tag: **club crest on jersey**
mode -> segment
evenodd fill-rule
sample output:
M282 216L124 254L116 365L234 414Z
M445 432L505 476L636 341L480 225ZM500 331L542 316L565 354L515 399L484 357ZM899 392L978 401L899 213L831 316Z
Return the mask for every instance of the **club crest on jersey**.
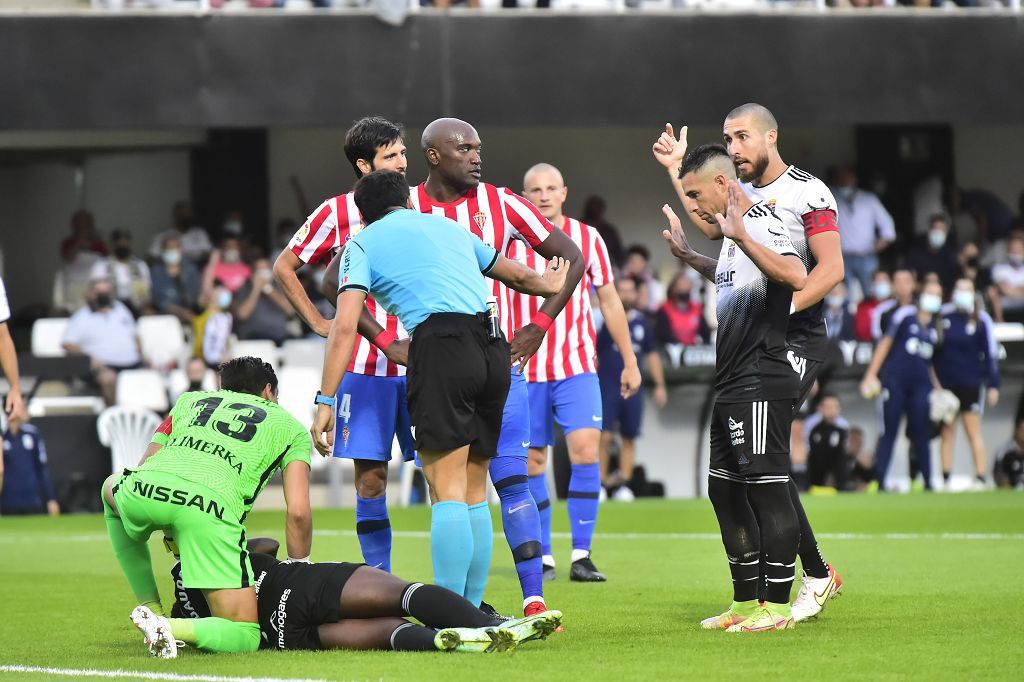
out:
M727 251L727 260L733 260L735 256L736 252L736 246L735 241L729 244Z
M771 211L774 215L777 202L777 201L774 197L766 202L766 204L770 211Z
M473 221L481 230L485 228L487 224L488 218L486 214L481 211L477 211L472 217Z
M306 239L309 233L309 228L308 224L304 224L296 234L293 238L292 242L295 244L299 244Z
M343 446L347 447L348 442L350 435L350 430L348 426L342 428Z

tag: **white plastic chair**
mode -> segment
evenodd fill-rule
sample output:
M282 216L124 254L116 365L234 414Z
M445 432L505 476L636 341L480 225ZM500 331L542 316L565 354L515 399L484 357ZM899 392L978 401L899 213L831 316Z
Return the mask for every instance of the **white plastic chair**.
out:
M307 427L312 424L314 409L313 399L320 382L320 371L310 367L294 367L286 366L277 371L278 381L278 402L283 407L302 424Z
M113 406L104 410L97 419L97 428L100 442L111 449L112 473L118 473L127 468L135 467L143 455L155 431L162 422L161 417L147 409L137 407Z
M189 382L185 369L175 369L170 372L167 379L167 387L170 395L171 403L175 402L182 394L188 390ZM215 372L211 369L207 369L202 380L201 390L212 391L217 389L217 377Z
M250 356L259 358L271 364L276 369L279 363L279 351L274 342L267 340L237 340L231 346L231 357L236 358Z
M311 367L319 370L322 369L326 343L322 340L310 339L294 339L285 341L280 349L282 365L288 367Z
M69 318L42 318L35 321L32 328L31 349L33 355L41 357L61 357L66 355L62 343Z
M185 338L181 322L175 317L171 315L141 316L137 322L137 331L143 357L154 367L167 367L179 362L186 344Z
M117 405L146 408L159 412L166 412L169 407L167 388L162 376L158 371L147 369L123 370L118 374L115 393Z

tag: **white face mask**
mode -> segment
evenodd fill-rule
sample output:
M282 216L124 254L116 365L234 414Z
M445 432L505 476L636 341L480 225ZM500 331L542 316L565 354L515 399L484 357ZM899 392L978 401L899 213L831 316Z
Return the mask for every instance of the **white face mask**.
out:
M942 302L941 298L933 294L923 293L925 294L921 294L919 303L922 310L929 313L934 314L940 311Z
M227 309L230 305L232 301L232 296L231 292L225 290L220 293L217 300L219 308L223 309Z
M873 287L874 297L878 300L886 299L892 294L891 285L885 281L875 282Z
M941 230L930 230L928 235L929 243L933 248L938 249L942 247L946 242L947 237L946 233Z
M242 221L235 219L224 222L224 232L227 234L237 236L242 234L243 228Z
M953 294L953 301L956 307L960 310L968 313L973 312L975 304L975 296L974 292L963 290L956 290Z
M237 263L240 259L240 255L239 250L232 249L224 251L223 256L223 260L228 263Z
M257 277L268 280L270 280L273 278L273 274L272 270L264 268L257 271L256 273Z
M182 259L182 254L180 250L168 250L163 253L162 257L165 264L173 266L179 264Z
M1016 267L1020 267L1024 262L1024 256L1019 255L1015 254L1011 254L1007 257L1010 264Z

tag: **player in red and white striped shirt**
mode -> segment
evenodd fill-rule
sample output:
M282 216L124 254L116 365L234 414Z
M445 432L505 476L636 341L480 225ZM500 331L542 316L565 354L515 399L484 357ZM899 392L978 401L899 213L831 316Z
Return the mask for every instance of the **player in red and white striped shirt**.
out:
M578 248L563 232L554 228L531 203L507 189L481 182L481 142L476 130L464 121L449 118L434 120L423 132L422 143L429 170L427 181L413 189L411 200L418 210L453 219L502 254L507 255L514 240L547 259L559 256L571 263L563 291L545 300L526 324L513 331L510 310L512 292L495 280L493 292L498 301L502 331L511 342L512 360L525 364L539 347L547 330L562 311L583 275L582 257ZM524 598L524 611L528 616L545 610L542 587L542 548L540 522L537 506L529 490L527 472L527 451L530 441L528 394L525 377L513 366L511 385L506 402L497 457L491 460L490 475L501 500L504 531L514 559ZM484 544L489 536L490 518L484 499L470 506L470 512L478 521L474 534Z
M545 477L548 447L554 444L553 420L557 420L566 436L571 466L568 507L573 543L570 580L598 583L606 579L590 559L591 542L596 524L601 483L599 469L599 447L602 424L602 397L595 364L595 331L590 296L591 287L595 287L606 326L623 355L625 366L621 376L621 395L627 399L640 388L641 376L623 306L612 283L613 275L607 249L596 229L564 215L562 211L568 192L559 169L543 162L528 170L524 178L524 194L552 224L563 230L581 250L585 273L564 310L551 327L538 351L527 365L531 431L529 455L530 488L541 514L544 578L553 579L555 562L551 552L551 511ZM513 324L517 327L535 315L540 300L516 293L512 308ZM544 260L513 243L510 257L543 272Z
M387 473L394 437L398 438L405 460L413 459L414 450L406 398L404 364L407 356L408 336L396 317L389 315L368 297L357 344L344 380L339 388L336 404L336 422L339 427L333 456L353 459L355 473L357 531L365 563L390 572L391 531L386 502ZM352 233L361 227L361 219L350 192L326 200L310 215L278 258L273 269L291 304L317 334L327 337L331 323L323 318L308 298L295 273L302 265L324 262L343 247ZM359 120L346 134L345 152L358 177L376 170L385 169L406 173L406 151L400 129L392 123L378 116ZM327 298L332 304L336 301L337 276L332 282L325 282L331 293Z

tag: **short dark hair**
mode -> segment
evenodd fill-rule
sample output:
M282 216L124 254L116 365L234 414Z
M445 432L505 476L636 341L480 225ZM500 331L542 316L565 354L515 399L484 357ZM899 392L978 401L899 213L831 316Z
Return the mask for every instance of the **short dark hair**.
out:
M627 248L627 257L635 254L639 255L649 262L651 258L650 250L645 246L641 244L633 244Z
M695 172L700 170L706 165L711 162L719 159L730 160L727 150L723 145L716 143L708 143L696 146L688 152L680 168L678 177L681 179L691 172Z
M351 164L358 178L363 176L356 163L360 158L371 163L377 152L378 148L385 147L402 139L402 131L397 125L382 117L370 116L359 120L347 131L344 146L345 155Z
M248 356L244 356L220 364L217 369L222 389L226 390L255 395L260 395L266 385L270 384L272 392L276 393L278 389L278 379L272 365L259 358Z
M365 224L368 225L384 216L390 208L406 206L409 198L409 187L406 177L399 173L394 171L381 170L373 172L360 178L355 185L354 194L354 199Z

